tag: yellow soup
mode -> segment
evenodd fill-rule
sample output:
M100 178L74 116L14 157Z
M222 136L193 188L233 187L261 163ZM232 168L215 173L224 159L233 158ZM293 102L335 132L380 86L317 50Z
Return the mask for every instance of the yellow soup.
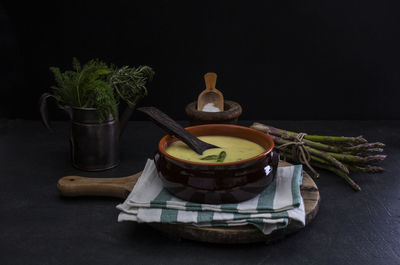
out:
M172 156L185 160L199 162L203 163L232 162L243 160L256 156L265 151L263 147L251 141L245 139L227 136L200 136L199 139L222 148L215 148L204 151L202 155L198 154L181 141L173 142L165 151Z

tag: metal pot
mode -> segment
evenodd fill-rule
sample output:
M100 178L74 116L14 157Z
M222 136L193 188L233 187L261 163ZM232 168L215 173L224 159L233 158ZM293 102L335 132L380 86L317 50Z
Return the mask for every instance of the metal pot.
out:
M79 169L90 171L99 171L109 169L119 165L119 142L120 136L125 128L134 109L127 107L120 121L118 117L114 117L110 114L100 123L96 108L82 108L67 106L63 106L58 103L58 107L67 113L71 120L71 134L70 138L71 148L71 158L73 166ZM51 131L47 110L47 99L54 96L45 92L40 99L40 110L43 123Z

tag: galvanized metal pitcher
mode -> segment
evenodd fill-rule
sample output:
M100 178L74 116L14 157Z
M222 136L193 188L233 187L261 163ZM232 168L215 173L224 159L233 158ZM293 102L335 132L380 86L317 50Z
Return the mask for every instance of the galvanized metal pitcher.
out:
M134 109L127 107L120 121L117 112L117 117L113 117L111 114L100 123L96 108L81 108L66 106L62 106L58 104L58 107L66 112L69 116L71 120L71 135L70 139L71 147L71 158L73 166L79 169L90 171L99 171L109 169L119 165L119 142L120 136L127 124ZM51 94L45 93L40 100L40 109L42 120L46 127L51 130L47 110L47 99L53 97Z

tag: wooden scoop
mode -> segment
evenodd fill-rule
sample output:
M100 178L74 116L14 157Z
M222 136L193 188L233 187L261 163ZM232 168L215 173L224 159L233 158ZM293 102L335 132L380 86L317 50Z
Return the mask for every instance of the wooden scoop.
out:
M186 130L180 125L164 113L158 109L154 107L142 107L137 109L138 110L148 115L154 123L167 132L172 134L181 140L189 146L193 150L198 154L202 155L205 150L214 148L218 148L220 147L202 141L198 138L190 133Z
M209 103L211 103L221 111L225 110L224 109L224 100L223 95L220 91L215 88L217 76L217 74L209 72L211 73L205 73L204 77L206 85L206 89L199 94L198 99L197 106L197 110L202 111L205 105Z

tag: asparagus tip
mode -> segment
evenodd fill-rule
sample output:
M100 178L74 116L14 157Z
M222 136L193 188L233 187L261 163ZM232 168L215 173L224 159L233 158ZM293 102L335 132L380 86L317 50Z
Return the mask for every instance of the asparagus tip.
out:
M367 143L368 141L361 135L355 138L361 143Z

